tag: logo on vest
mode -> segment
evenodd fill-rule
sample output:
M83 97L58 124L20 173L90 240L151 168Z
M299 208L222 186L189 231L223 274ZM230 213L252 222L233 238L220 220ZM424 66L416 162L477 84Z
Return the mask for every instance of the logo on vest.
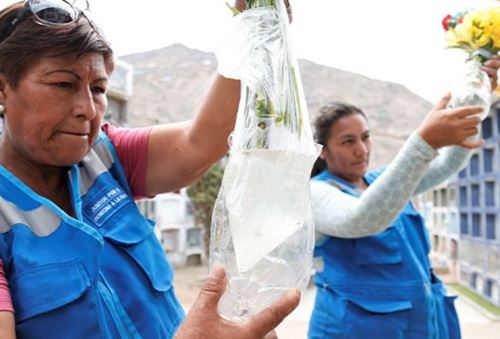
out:
M98 199L94 204L90 204L85 210L85 214L92 220L95 225L100 226L110 217L129 202L128 195L118 186L117 186L113 188L105 187L109 189L109 190L103 194L98 194L96 198Z

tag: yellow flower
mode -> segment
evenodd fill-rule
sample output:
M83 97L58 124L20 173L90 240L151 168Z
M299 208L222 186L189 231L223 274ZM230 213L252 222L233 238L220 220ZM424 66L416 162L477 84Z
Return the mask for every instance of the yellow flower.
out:
M497 53L500 48L500 6L496 6L469 12L459 19L456 26L452 29L448 30L446 34L446 47L457 47L466 49L471 52L480 48L486 49L493 53Z

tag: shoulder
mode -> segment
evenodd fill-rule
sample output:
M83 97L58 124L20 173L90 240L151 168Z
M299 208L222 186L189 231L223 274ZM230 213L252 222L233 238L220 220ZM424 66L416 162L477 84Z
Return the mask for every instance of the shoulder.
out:
M374 180L378 177L386 170L387 166L387 164L376 169L370 171L365 175L365 179L367 179L369 183L370 182Z

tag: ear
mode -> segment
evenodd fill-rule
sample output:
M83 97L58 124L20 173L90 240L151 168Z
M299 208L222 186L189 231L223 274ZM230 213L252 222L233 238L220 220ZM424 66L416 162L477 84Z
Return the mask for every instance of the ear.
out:
M0 75L0 104L4 105L6 98L6 93L5 93L7 85L7 81L5 75L1 74Z
M327 148L323 147L319 156L319 157L321 160L325 160L326 156L326 149Z

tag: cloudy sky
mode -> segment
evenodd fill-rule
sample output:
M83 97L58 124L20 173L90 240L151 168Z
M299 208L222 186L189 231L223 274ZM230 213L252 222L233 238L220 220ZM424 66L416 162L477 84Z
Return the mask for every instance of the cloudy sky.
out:
M400 83L434 103L446 91L454 70L460 66L461 61L456 53L444 50L444 34L440 23L445 14L495 3L495 0L421 0L417 1L397 0L291 0L294 11L294 21L291 31L297 56L330 66L365 75L372 78ZM206 51L213 51L220 43L225 30L230 29L230 13L225 6L225 0L147 0L135 1L113 0L90 0L92 11L106 31L117 54L121 55L161 48L174 43L182 43L190 47ZM0 0L2 6L13 1Z

